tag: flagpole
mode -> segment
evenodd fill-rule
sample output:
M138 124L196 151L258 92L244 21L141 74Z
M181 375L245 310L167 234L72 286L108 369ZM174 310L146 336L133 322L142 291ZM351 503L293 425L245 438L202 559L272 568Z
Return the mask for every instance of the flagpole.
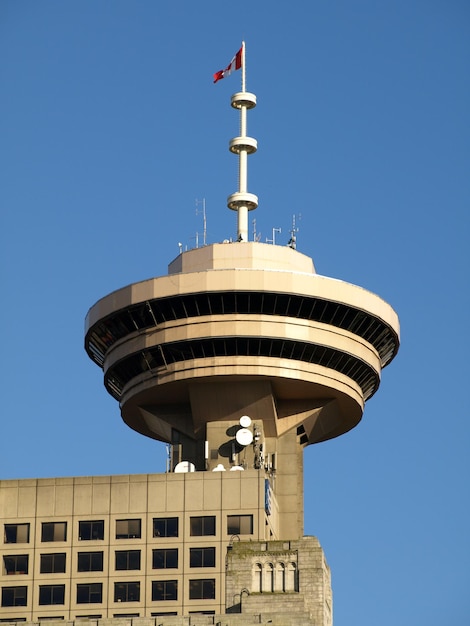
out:
M242 87L241 91L244 92L246 91L246 80L245 65L246 67L245 43L246 42L242 41Z

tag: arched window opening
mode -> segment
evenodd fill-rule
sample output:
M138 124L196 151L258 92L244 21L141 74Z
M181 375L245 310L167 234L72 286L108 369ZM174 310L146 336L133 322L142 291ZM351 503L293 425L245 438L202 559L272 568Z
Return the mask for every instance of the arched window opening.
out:
M267 563L266 566L266 583L265 588L267 592L273 592L274 590L274 567L272 563Z
M263 569L261 563L255 563L252 574L252 586L253 592L263 592Z
M278 563L276 570L276 584L275 589L278 591L286 592L286 569L284 563Z

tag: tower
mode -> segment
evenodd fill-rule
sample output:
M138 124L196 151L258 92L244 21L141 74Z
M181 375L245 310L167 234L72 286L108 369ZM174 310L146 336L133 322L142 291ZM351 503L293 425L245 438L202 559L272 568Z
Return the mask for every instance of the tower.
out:
M270 245L248 240L248 212L258 207L258 197L248 191L247 158L257 150L257 141L247 135L247 112L256 106L256 96L245 89L245 59L242 45L242 90L231 96L231 105L240 115L240 135L230 140L228 149L238 157L239 189L227 198L227 207L237 213L237 238L183 252L169 264L168 275L129 285L105 297L92 307L87 315L85 346L90 357L103 369L106 389L119 403L123 420L139 433L166 443L170 448L169 473L221 472L222 490L228 489L233 471L261 477L265 487L265 521L259 521L258 540L299 541L303 536L303 480L302 457L304 447L344 434L360 422L366 401L378 390L382 369L392 361L399 347L399 322L394 310L382 299L360 287L316 274L312 260L289 246ZM226 609L233 608L227 593Z
M85 351L103 371L106 390L119 402L122 419L140 434L165 443L170 451L165 474L79 477L0 481L0 507L3 525L0 620L23 621L82 619L145 618L142 626L224 625L241 626L263 623L303 626L332 626L331 575L318 539L303 536L303 448L344 434L360 422L366 401L377 391L382 370L399 350L399 324L394 310L376 295L356 286L316 274L312 260L294 248L248 240L248 213L258 206L258 197L248 191L248 157L257 150L257 141L247 135L247 115L256 105L256 96L245 89L244 45L231 64L242 68L242 89L231 97L231 105L240 117L240 134L229 142L229 149L238 159L239 186L226 203L237 216L237 237L183 252L169 264L167 275L132 284L100 299L86 317Z

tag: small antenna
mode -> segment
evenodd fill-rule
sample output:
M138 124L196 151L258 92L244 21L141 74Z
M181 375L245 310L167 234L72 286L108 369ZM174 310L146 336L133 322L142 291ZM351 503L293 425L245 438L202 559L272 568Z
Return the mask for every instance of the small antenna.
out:
M253 241L255 242L259 242L261 238L261 233L257 233L256 226L256 219L255 217L252 221L253 227Z
M296 237L296 235L299 231L299 227L296 227L296 218L295 214L293 214L292 219L292 226L290 232L291 236L288 243L288 246L295 250L297 246ZM301 219L301 215L299 212L298 217L299 222Z
M275 239L276 232L277 233L281 234L281 228L273 228L272 231L272 239L270 239L266 238L266 243L271 243L274 245L276 244Z
M201 200L196 199L195 201L196 205L196 215L200 215L202 212L203 218L203 245L205 246L207 245L206 238L207 233L206 214L205 198ZM198 241L199 233L196 233L196 249L198 246ZM199 211L197 207L201 204L202 204L202 209L200 210Z

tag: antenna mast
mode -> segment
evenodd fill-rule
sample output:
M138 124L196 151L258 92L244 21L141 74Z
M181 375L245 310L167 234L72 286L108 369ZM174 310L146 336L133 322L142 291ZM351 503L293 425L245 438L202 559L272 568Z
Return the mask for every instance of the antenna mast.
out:
M206 238L207 232L206 215L206 211L205 198L201 199L203 200L199 200L197 199L195 200L196 206L196 215L198 215L202 212L203 218L203 245L205 246L207 245ZM202 204L202 211L200 210L197 208L199 204ZM195 246L198 247L198 245Z
M227 200L227 207L238 212L237 235L237 241L242 242L248 242L248 212L257 208L258 204L258 197L247 190L247 156L257 151L257 140L247 136L247 110L256 107L256 96L246 91L246 73L245 50L245 42L242 42L242 90L232 95L231 100L231 106L240 111L240 135L230 140L229 145L229 149L233 154L238 154L239 162L238 191L230 195Z

